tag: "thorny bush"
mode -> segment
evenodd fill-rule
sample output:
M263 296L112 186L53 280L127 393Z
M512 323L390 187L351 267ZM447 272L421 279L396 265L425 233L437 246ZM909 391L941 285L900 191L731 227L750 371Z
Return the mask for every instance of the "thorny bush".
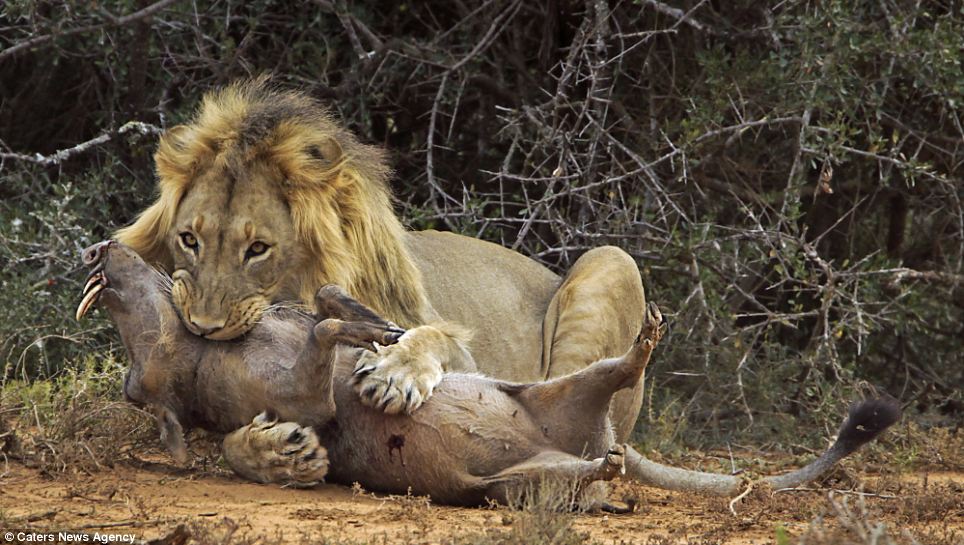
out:
M11 0L0 6L0 305L0 354L6 379L50 377L82 361L80 354L110 352L117 343L104 322L76 324L69 317L82 275L77 264L78 250L130 220L150 200L154 178L150 158L157 132L187 117L204 91L238 78L271 72L280 84L299 87L327 101L347 126L392 151L399 211L413 228L443 228L499 242L562 272L587 248L614 243L637 258L650 297L671 311L672 331L651 368L644 422L650 447L677 442L688 425L697 441L746 436L754 422L826 424L837 419L843 401L870 384L882 388L932 418L961 422L964 367L961 363L964 238L961 103L964 91L962 12L955 2L887 0L879 2L594 0L410 2L319 0L312 2ZM793 438L801 427L788 425L783 438Z

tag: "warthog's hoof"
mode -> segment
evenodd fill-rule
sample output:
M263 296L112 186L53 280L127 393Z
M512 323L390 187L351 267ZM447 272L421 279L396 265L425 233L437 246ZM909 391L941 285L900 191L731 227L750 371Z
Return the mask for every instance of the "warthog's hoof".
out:
M626 452L626 446L621 444L619 445L614 445L610 448L605 457L605 462L604 471L614 477L617 475L624 475L626 472L625 464Z
M636 340L636 344L644 344L649 347L653 347L661 340L665 333L667 328L667 323L656 303L648 302L646 307L643 319L643 324Z

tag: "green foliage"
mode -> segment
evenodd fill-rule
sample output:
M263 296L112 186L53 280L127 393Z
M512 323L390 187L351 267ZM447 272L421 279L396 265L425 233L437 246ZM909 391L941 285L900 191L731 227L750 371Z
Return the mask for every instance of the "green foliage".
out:
M7 264L0 272L0 289L3 293L3 303L0 307L0 361L5 362L6 375L23 377L50 376L61 369L64 361L76 358L92 350L104 351L114 336L105 334L106 321L94 319L78 324L72 317L86 273L79 261L80 253L86 246L108 237L116 222L111 216L118 206L136 208L143 201L130 187L129 176L124 167L107 157L104 165L72 176L53 177L39 169L26 169L6 175L3 181L21 189L20 193L0 202L0 259Z
M77 263L80 250L131 220L151 199L153 136L126 133L44 165L30 157L66 149L136 120L167 128L190 115L205 89L267 71L282 85L297 86L327 101L350 129L392 151L399 211L411 227L453 230L513 247L562 273L587 249L604 244L619 245L638 260L648 294L666 309L674 327L651 365L643 424L661 450L686 436L709 442L757 433L774 436L761 421L779 427L784 441L799 439L799 429L820 430L838 420L845 401L873 384L940 418L960 419L962 408L961 324L964 320L961 102L964 95L964 15L956 4L937 2L738 2L688 3L679 14L648 2L536 3L383 3L176 2L151 16L114 25L111 18L133 13L147 4L122 0L100 2L19 0L0 5L0 261L0 357L7 377L47 377L84 354L111 352L115 337L101 320L74 323L70 316L84 275ZM54 36L24 47L30 38Z

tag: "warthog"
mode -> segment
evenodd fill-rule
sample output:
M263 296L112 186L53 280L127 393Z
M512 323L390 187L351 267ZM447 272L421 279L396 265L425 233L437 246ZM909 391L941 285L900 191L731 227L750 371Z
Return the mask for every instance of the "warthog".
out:
M179 461L187 458L182 429L193 426L226 434L223 455L236 472L255 481L310 485L325 477L339 483L359 482L369 490L427 495L440 502L473 506L492 500L504 502L535 483L554 478L576 483L576 488L626 472L643 482L666 488L724 494L737 493L746 483L737 477L669 468L646 460L630 447L615 444L608 413L612 394L637 383L664 328L658 308L648 305L642 331L631 349L622 357L602 360L575 374L541 383L515 384L474 374L446 373L432 397L411 414L388 415L364 405L350 384L352 375L366 372L365 352L416 346L420 336L433 334L429 325L402 332L334 286L323 287L316 298L317 317L286 308L268 312L248 335L231 342L209 341L191 334L183 327L170 300L170 280L125 246L107 241L84 250L84 262L93 268L77 313L79 319L98 298L116 323L132 363L123 385L127 398L154 410L163 443ZM792 473L761 479L774 487L794 486L814 478L897 420L900 408L890 399L876 399L855 405L831 448L811 464Z

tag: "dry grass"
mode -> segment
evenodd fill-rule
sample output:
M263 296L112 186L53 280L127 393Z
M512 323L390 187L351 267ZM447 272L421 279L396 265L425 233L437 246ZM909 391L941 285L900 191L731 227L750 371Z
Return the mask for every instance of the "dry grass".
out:
M887 446L889 451L875 448L878 460L898 464L905 467L918 469L925 468L938 470L959 471L964 470L964 428L938 427L927 428L914 421L906 420L888 434Z
M129 453L149 451L156 443L153 418L146 412L124 401L120 390L124 369L119 361L109 358L98 362L88 361L76 367L64 370L58 377L44 381L7 381L0 390L0 450L6 457L19 460L29 467L37 467L47 472L76 471L92 472L111 467Z
M799 545L952 545L961 543L964 537L960 531L952 528L947 524L930 526L922 531L914 532L907 530L906 521L899 518L894 522L884 522L878 517L875 509L869 508L863 498L854 499L849 497L837 498L829 498L830 509L827 514L818 517L812 521L808 530L798 541ZM930 494L921 496L922 502L908 502L906 511L912 513L915 518L922 516L936 520L948 520L947 501L937 499L937 495ZM961 514L962 509L959 491L957 496L950 498L956 505L957 514ZM938 506L933 505L936 500Z
M622 542L652 545L713 545L750 531L766 531L777 544L826 545L954 545L964 542L964 483L946 478L963 467L964 447L960 431L942 428L926 430L914 423L904 423L884 440L841 466L841 470L812 489L770 495L761 489L740 504L738 519L731 519L725 499L693 498L677 495L668 500L682 512L695 511L710 514L708 523L644 537L628 534ZM159 448L152 416L119 399L124 369L118 361L90 362L51 381L7 382L0 391L0 452L5 460L38 470L43 475L70 474L95 475L67 492L76 501L112 497L110 480L99 480L97 473L123 465L151 469L153 460L166 458ZM485 510L485 530L442 529L446 537L439 538L440 528L430 499L411 495L383 497L379 518L411 528L403 537L386 535L362 541L306 534L302 541L337 544L438 542L454 545L569 545L600 542L586 531L586 518L580 515L580 500L570 483L546 482L517 497L509 507ZM281 538L243 517L182 524L147 501L142 505L132 496L129 503L138 520L166 521L160 526L172 528L159 543L226 544L276 543ZM222 473L217 445L201 436L190 440L196 461L191 468L176 470L191 479ZM729 471L729 456L687 452L678 455L677 464L719 471ZM757 472L769 473L782 464L797 464L795 457L761 458L743 451L736 454ZM7 517L0 508L0 526L44 524L44 520L24 520ZM798 541L773 521L808 527ZM648 520L661 515L643 500L637 516ZM306 506L296 513L297 520L312 521L319 515ZM882 476L861 482L849 473L865 474L869 466ZM642 490L634 498L652 497L653 490ZM938 472L933 478L921 473L921 469ZM866 501L858 494L870 494Z
M507 507L500 507L495 504L490 505L492 530L481 533L454 534L441 541L448 545L573 545L593 542L588 534L576 531L573 527L576 513L583 511L584 495L579 493L574 482L546 479L522 492L512 499ZM430 512L430 498L409 495L380 497L390 502L389 516L394 516L399 520L417 520L416 528L411 534L411 544L432 541L428 538L436 531ZM354 490L358 495L366 493L356 483ZM347 540L343 545L349 545L357 542Z

